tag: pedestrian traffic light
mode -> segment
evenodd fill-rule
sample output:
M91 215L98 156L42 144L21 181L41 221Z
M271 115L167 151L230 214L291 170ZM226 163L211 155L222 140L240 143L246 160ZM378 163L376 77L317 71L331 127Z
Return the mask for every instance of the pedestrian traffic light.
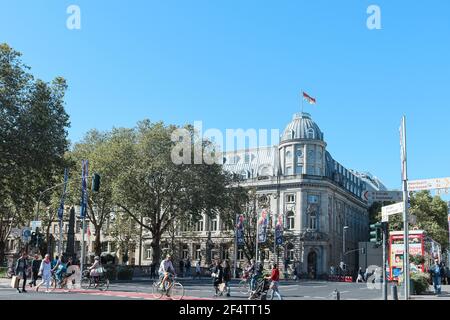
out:
M36 232L32 232L31 236L30 243L31 246L35 246L37 239L37 237Z
M383 224L381 223L378 223L370 225L370 242L379 245L382 243L382 234Z
M100 188L100 175L96 173L95 173L92 178L92 191L95 192L99 192Z

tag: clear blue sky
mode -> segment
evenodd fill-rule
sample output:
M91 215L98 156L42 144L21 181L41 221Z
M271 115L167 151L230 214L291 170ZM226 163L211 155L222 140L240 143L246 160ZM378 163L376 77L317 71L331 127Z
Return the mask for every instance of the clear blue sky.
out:
M67 110L71 117L70 140L77 141L91 128L106 130L116 126L133 126L137 121L145 118L179 124L202 120L205 128L277 128L282 129L300 107L299 93L303 89L318 99L318 106L307 108L324 132L329 150L336 159L349 168L369 171L378 176L391 188L400 188L400 170L398 130L402 114L408 117L409 141L409 170L411 179L450 176L450 107L450 2L446 0L408 1L404 0L290 1L232 0L151 1L61 0L0 0L0 42L6 42L24 54L23 58L37 76L45 80L61 75L68 80ZM371 31L366 28L367 8L371 3L381 6L382 29ZM71 31L66 28L66 9L72 3L81 7L81 30Z

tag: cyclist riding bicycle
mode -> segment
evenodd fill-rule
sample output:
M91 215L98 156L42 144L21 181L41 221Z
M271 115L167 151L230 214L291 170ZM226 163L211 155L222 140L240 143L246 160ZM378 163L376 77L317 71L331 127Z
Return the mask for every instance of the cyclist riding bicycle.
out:
M56 257L52 262L53 266L51 272L55 274L55 277L58 284L60 284L62 280L63 273L66 269L64 264L63 264L61 259L57 256Z
M161 282L161 286L160 284L161 289L165 289L165 283L168 282L170 286L173 277L176 277L176 273L171 260L171 256L167 254L166 259L165 259L161 262L159 270L159 274Z

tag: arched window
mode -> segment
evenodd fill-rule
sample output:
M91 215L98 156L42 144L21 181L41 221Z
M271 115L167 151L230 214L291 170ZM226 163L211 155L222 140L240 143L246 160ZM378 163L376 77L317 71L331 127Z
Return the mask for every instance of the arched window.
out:
M289 211L288 213L287 211L287 228L288 230L292 230L295 229L295 213L293 211Z
M309 128L311 129L308 129L307 134L307 138L310 139L315 139L315 132L313 128Z
M287 161L291 161L292 159L292 155L291 151L287 151L286 154L286 159Z

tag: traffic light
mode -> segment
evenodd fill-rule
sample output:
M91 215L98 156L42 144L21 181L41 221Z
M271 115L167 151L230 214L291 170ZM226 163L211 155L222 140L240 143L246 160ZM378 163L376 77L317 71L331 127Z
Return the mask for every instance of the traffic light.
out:
M36 232L32 232L31 237L30 244L32 247L36 245L37 240L37 236Z
M378 223L370 225L370 242L379 245L382 243L383 239L383 234L382 236L383 228L383 224L381 223Z
M100 175L96 173L95 173L92 178L92 191L95 192L99 192L100 188Z

